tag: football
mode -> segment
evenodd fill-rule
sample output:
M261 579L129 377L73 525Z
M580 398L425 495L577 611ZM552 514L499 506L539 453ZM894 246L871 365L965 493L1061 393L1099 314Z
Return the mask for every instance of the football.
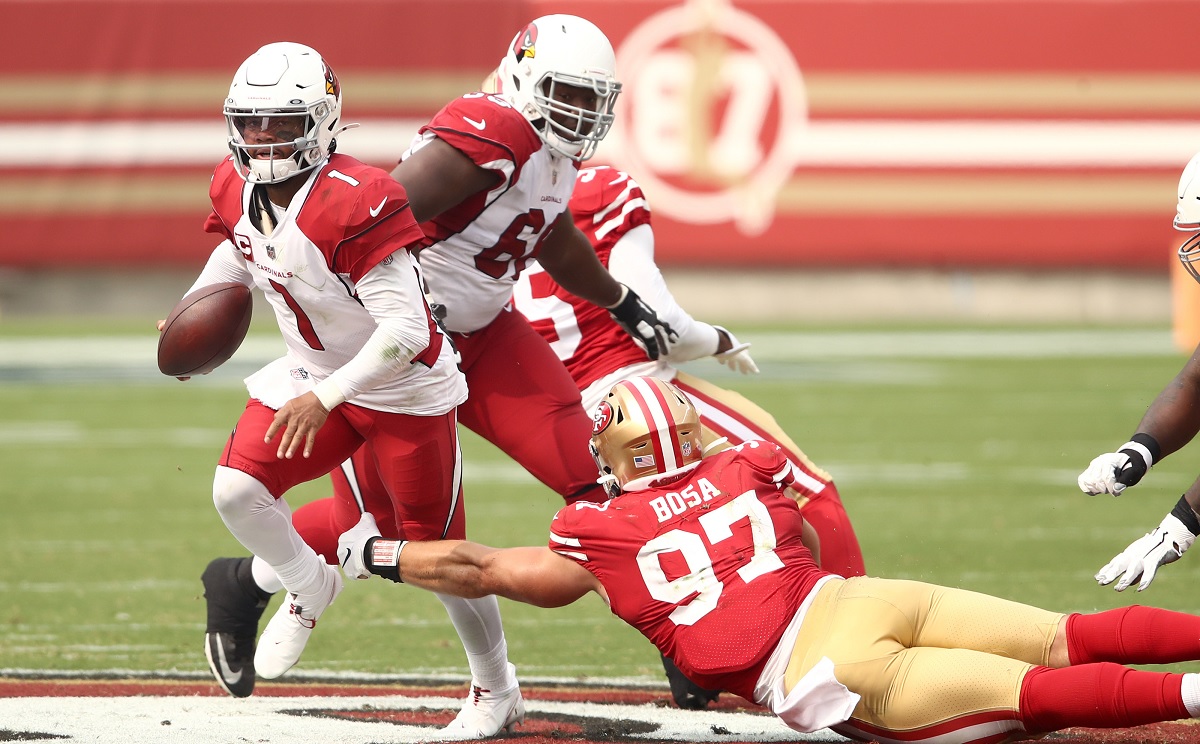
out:
M176 377L185 377L209 373L231 358L247 335L253 308L250 288L238 283L219 283L198 288L180 300L167 318L160 334L157 353L158 367L163 374Z

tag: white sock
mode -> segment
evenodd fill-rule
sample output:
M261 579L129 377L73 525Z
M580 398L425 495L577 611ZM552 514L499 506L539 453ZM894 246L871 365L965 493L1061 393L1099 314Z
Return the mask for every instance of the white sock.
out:
M263 560L255 555L252 561L252 576L255 583L261 590L269 594L275 594L283 589L283 585L275 571Z
M276 574L283 587L291 593L299 595L310 595L319 593L325 586L326 580L325 562L315 553L312 548L304 544L301 551L292 559L282 564L269 566Z
M1191 718L1200 718L1200 674L1194 673L1185 673L1183 676L1181 692L1183 703Z
M493 595L476 599L464 599L442 594L436 594L445 607L464 647L474 683L485 689L494 690L508 690L517 685L515 674L510 671L507 654L507 649L497 600Z

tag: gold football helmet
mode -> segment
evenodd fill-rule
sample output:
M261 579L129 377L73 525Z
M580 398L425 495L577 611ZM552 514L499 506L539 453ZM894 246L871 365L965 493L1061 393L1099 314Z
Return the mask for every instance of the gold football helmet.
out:
M702 457L702 429L697 409L687 396L670 383L651 377L639 377L616 383L594 412L590 449L602 476L598 480L611 498L623 492L646 488L650 480L699 462Z

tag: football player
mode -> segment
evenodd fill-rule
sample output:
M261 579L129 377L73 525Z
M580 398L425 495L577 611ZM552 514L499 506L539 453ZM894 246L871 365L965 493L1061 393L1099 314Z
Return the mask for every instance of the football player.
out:
M821 567L847 578L866 573L859 543L831 476L812 462L768 413L744 397L675 369L674 364L709 356L743 374L757 374L758 368L748 352L749 344L741 343L725 328L696 320L675 301L654 258L654 236L649 205L639 185L625 172L604 165L580 170L570 207L574 222L589 240L600 261L617 280L632 287L680 336L669 352L653 360L602 311L566 290L537 265L520 277L514 293L515 307L533 323L568 369L581 392L584 409L591 412L616 381L646 374L671 382L688 394L699 410L708 448L721 438L727 446L762 438L780 444L796 466L796 490L806 521L812 524L820 537Z
M1122 664L1158 664L1200 659L1200 616L1135 606L1097 613L1064 615L977 593L911 581L838 576L818 568L805 544L803 514L789 491L796 485L796 469L779 446L755 440L706 456L699 413L684 391L656 377L641 377L616 383L597 410L591 449L612 501L567 505L554 517L547 546L496 549L465 541L407 542L381 538L368 516L339 539L348 578L377 576L467 598L492 594L543 607L563 606L595 591L617 616L641 632L693 679L709 688L729 690L770 709L792 728L807 733L827 727L856 741L993 742L1043 734L1066 727L1117 728L1200 716L1200 675L1138 671Z
M680 336L669 352L653 361L607 314L563 288L536 265L521 276L514 292L514 306L532 322L566 366L580 390L585 410L592 411L615 382L646 374L671 382L688 394L699 410L708 447L735 445L748 440L765 439L780 444L796 467L796 493L807 523L813 525L820 539L820 567L844 577L864 575L865 567L856 535L831 476L813 463L768 413L743 396L677 370L673 364L709 356L745 375L759 372L747 348L726 329L693 319L673 298L654 259L654 236L649 205L639 185L625 172L606 166L581 169L569 207L576 225L587 237L601 262L617 280L633 288ZM682 708L704 708L718 697L718 691L706 690L688 681L664 656L664 664L675 702Z
M250 398L219 460L213 487L214 501L224 523L289 595L267 625L255 650L254 633L267 596L253 587L249 561L217 560L206 569L203 582L210 594L206 657L223 687L236 697L251 694L256 675L278 678L297 661L319 617L342 590L341 575L313 550L293 524L284 495L295 484L323 476L368 443L374 468L395 476L379 480L379 497L394 513L402 504L407 520L405 534L423 534L430 539L465 536L460 457L455 411L468 391L452 346L434 320L422 288L414 252L424 239L403 187L385 171L335 152L343 98L337 76L314 49L287 41L262 47L238 68L224 105L232 155L216 168L211 185L212 209L205 228L223 238L192 288L225 281L259 288L273 307L288 353L247 379ZM504 709L499 729L522 719L523 703L506 650L496 599L444 598L466 650L476 685L492 690ZM249 627L227 624L231 596L250 612ZM463 734L462 724L444 732L448 738ZM210 593L217 584L235 591Z
M1078 477L1078 486L1086 493L1120 495L1125 489L1138 483L1155 463L1189 443L1200 430L1200 351L1199 347L1174 379L1162 390L1147 410L1130 440L1115 451L1097 456ZM1199 478L1187 490L1156 528L1133 542L1098 571L1095 578L1101 586L1116 582L1115 591L1123 591L1136 582L1139 593L1150 586L1159 567L1177 561L1200 534L1200 482ZM1200 260L1200 153L1186 165L1179 182L1177 212L1173 222L1175 229L1194 233L1178 250L1178 257L1191 276L1200 282L1200 272L1195 264Z
M579 162L589 158L612 125L613 107L620 90L611 43L595 25L576 16L554 15L537 19L516 34L497 68L508 81L505 94L472 93L450 102L422 129L391 175L405 188L411 209L425 231L418 258L433 313L457 349L471 395L457 410L460 422L500 448L567 501L603 499L585 449L592 425L569 374L546 343L511 306L512 284L535 258L564 286L601 306L654 358L667 349L675 334L634 292L613 280L566 212ZM413 518L406 503L381 503L378 486L403 473L379 469L369 443L334 477L334 498L311 502L295 514L295 524L308 545L335 563L337 537L368 508L402 536ZM210 638L241 638L240 647L252 646L261 598L280 588L267 566L244 558L213 561L226 567L205 579ZM506 700L486 691L515 686L515 679L491 685L475 684L457 724L463 736L491 736L506 719ZM209 664L218 679L225 670Z

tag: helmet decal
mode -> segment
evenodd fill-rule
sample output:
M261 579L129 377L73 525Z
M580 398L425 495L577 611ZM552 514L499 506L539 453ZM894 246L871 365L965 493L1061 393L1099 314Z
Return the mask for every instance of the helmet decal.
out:
M515 59L518 63L523 59L536 57L536 43L538 32L537 26L531 22L522 32L518 34L514 42L512 50Z
M322 60L322 64L324 73L324 77L326 85L326 93L340 99L340 82L330 66Z
M593 415L593 425L592 434L594 435L603 431L613 421L613 410L610 404L606 401L601 401Z
M617 382L597 407L593 420L593 431L589 448L601 474L599 481L611 497L624 491L644 488L656 478L699 462L702 458L702 427L697 409L684 393L670 383L653 377L637 377Z
M653 455L638 455L633 457L633 463L636 468L647 468L655 466L655 459Z

